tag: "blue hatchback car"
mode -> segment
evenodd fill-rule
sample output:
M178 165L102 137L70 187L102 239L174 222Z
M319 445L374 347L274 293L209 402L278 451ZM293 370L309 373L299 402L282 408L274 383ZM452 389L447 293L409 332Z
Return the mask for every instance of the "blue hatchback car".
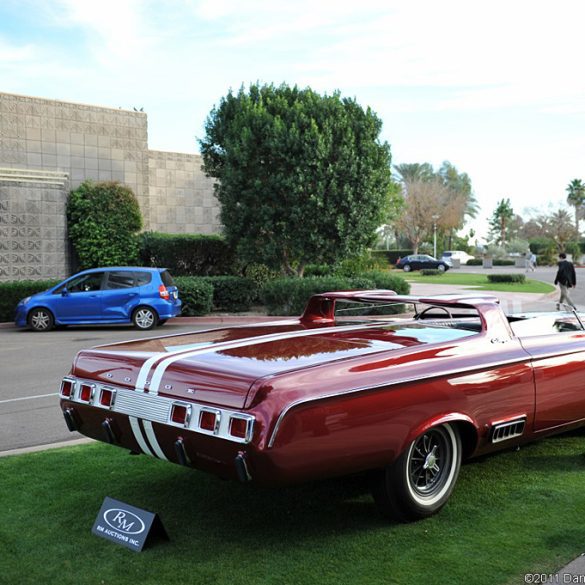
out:
M146 330L165 323L167 319L179 315L182 310L177 288L167 269L136 267L109 267L85 270L67 279L46 291L33 295L22 300L17 305L15 322L17 326L30 328L35 331L47 331L58 325L133 323L137 329Z

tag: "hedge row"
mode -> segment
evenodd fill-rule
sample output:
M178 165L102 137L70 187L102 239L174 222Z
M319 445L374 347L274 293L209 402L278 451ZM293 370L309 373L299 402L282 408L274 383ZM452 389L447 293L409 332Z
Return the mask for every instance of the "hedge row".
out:
M515 265L515 261L507 259L494 259L492 263L493 266L511 266ZM470 266L481 266L483 263L483 259L478 258L468 260L467 265Z
M518 274L493 274L487 275L488 281L492 283L524 283L526 279L525 274Z
M377 271L371 271L354 278L342 277L338 276L298 278L284 278L276 279L267 283L262 290L262 300L270 315L301 315L309 298L314 294L339 290L380 288L393 290L399 294L408 294L411 286L402 278Z
M311 295L329 291L353 289L386 289L393 290L399 294L409 294L410 286L402 277L379 271L369 271L352 278L339 276L299 278L281 278L268 281L262 285L249 278L230 276L196 277L188 276L176 276L175 280L183 305L182 316L199 316L208 314L213 310L232 312L246 311L260 298L270 314L291 315L300 315ZM0 283L0 321L10 321L14 319L16 305L21 298L46 290L60 281L22 281L20 282Z
M234 274L235 255L221 236L215 235L185 234L166 234L155 232L146 232L142 236L140 256L143 266L152 266L165 267L175 276L182 276L195 275L200 276Z
M20 300L31 295L44 291L61 282L57 280L45 280L43 281L17 281L0 283L0 322L5 322L14 321L16 306Z

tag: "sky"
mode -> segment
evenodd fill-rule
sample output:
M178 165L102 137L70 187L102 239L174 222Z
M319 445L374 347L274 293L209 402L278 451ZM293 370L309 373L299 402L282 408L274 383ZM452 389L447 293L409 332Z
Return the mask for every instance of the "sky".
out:
M585 34L585 2L578 0L493 0L489 2L409 0L113 0L1 0L0 5L0 91L124 109L141 108L147 113L150 149L196 153L207 115L227 92L255 82L296 85L329 94L336 90L373 109L383 121L382 139L390 143L393 164L427 162L438 168L445 159L470 176L481 211L477 220L467 225L481 235L487 233L487 222L500 199L509 197L514 211L524 218L566 207L566 187L573 178L585 179Z

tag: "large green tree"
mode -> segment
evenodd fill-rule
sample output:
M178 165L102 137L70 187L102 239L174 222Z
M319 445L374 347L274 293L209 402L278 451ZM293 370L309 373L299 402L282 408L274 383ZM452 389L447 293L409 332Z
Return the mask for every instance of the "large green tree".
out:
M567 194L567 201L575 210L575 227L578 234L579 231L579 216L582 211L582 207L585 201L585 183L579 179L573 179L566 188Z
M215 187L221 206L221 218L228 241L236 245L244 260L262 262L282 269L284 273L302 275L306 264L316 262L334 262L360 252L374 241L376 228L382 224L387 215L391 190L390 155L389 144L380 141L381 121L369 108L364 109L353 99L343 98L337 93L323 96L311 90L296 87L253 84L247 91L243 86L237 93L229 92L211 112L206 121L205 136L200 143L206 174L218 180Z
M137 198L129 187L116 182L95 182L88 180L70 193L67 206L68 234L77 255L79 267L83 269L101 266L128 265L137 262L139 249L138 235L143 223Z

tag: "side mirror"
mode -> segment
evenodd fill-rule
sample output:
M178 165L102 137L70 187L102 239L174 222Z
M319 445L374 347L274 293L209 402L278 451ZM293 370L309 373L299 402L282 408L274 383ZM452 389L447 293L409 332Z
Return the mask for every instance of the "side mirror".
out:
M67 288L65 288L67 287L63 288L60 295L64 297L69 296L69 292Z

